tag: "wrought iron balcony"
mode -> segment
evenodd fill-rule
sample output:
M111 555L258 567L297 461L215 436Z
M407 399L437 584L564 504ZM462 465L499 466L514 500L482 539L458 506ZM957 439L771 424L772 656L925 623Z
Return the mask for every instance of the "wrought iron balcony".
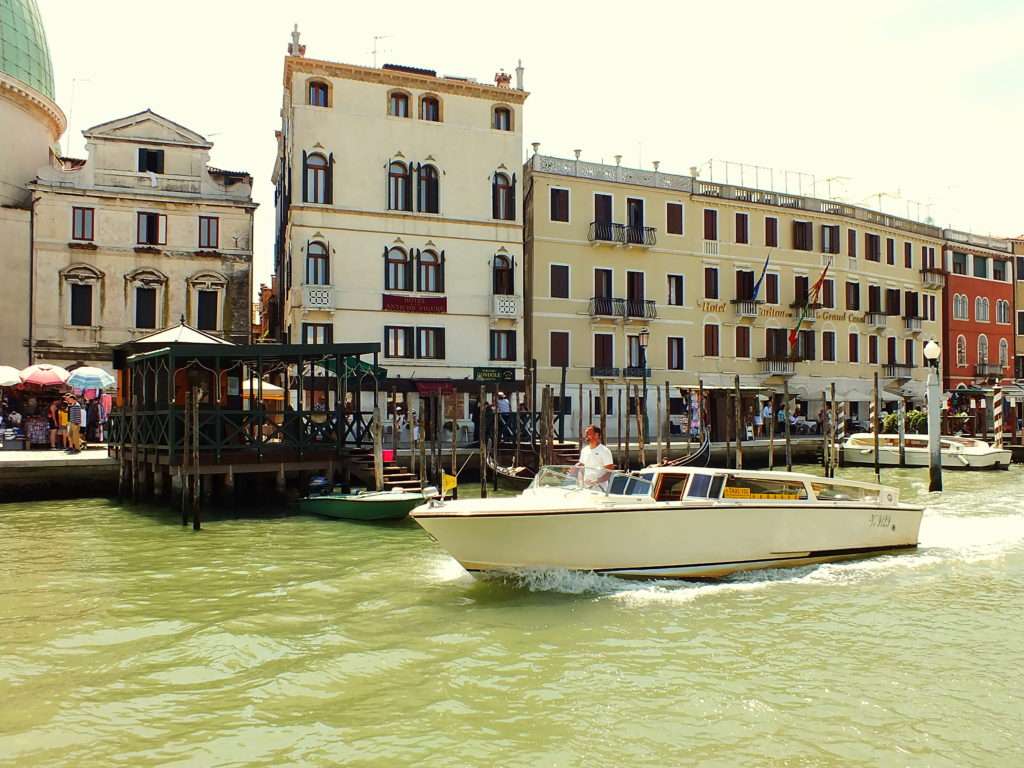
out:
M936 288L940 289L944 287L945 283L945 270L934 267L925 267L920 270L922 283L925 288Z
M657 318L656 302L654 300L636 299L625 299L625 313L627 318L649 320Z
M975 365L975 376L983 378L1002 378L1004 369L1002 365L998 363L980 362Z
M494 294L492 298L492 306L491 315L493 318L506 319L516 319L522 316L523 309L522 296L514 294Z
M902 363L890 362L882 365L882 378L900 380L908 380L913 378L913 371L915 366L909 363Z
M904 325L905 329L913 333L920 333L922 330L922 319L918 317L904 316Z
M885 312L869 312L865 314L865 323L876 328L884 328L887 326L888 316Z
M656 231L654 227L626 225L625 230L625 241L627 245L635 245L649 247L656 245Z
M795 364L798 358L778 356L780 357L769 357L757 358L761 365L761 371L763 375L788 377L795 375Z
M618 378L620 374L620 369L615 367L596 366L590 368L590 374L592 378Z
M610 222L596 222L591 222L588 239L592 243L601 243L620 244L626 242L625 228L622 224Z
M734 307L736 312L736 316L742 318L757 318L759 313L759 305L765 303L761 300L747 299L734 299L730 301Z
M644 377L651 378L651 369L637 366L629 366L624 369L623 373L625 378L642 378Z
M623 299L608 297L591 297L589 305L589 314L593 317L622 317L625 311Z

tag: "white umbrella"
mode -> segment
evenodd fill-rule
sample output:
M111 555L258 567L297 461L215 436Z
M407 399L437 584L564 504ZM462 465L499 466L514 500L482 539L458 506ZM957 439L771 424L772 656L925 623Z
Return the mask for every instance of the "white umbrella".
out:
M10 387L15 386L21 383L20 370L10 366L0 366L0 387Z
M67 384L73 388L85 390L89 389L102 390L113 386L116 380L110 373L100 368L88 366L82 366L71 372L70 376L67 380Z

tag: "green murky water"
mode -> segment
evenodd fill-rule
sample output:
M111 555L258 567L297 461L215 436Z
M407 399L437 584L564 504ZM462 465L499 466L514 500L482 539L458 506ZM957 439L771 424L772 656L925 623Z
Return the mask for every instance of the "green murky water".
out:
M1009 473L946 474L947 493L927 501L921 547L917 554L751 575L715 584L633 583L586 575L545 574L520 583L474 582L413 524L370 526L296 516L214 521L199 535L178 526L172 512L119 507L101 500L0 506L0 764L21 766L278 765L425 766L1007 766L1024 764L1024 474L1016 467ZM925 472L886 472L911 500L924 498Z

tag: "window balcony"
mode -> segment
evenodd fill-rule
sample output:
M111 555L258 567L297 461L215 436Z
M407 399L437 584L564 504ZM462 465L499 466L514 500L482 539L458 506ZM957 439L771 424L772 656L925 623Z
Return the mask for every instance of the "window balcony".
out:
M913 378L914 365L907 363L898 363L892 362L883 364L881 377L885 379L898 380L909 380Z
M302 307L309 309L321 309L332 310L336 308L335 293L333 286L327 285L303 284L301 289L302 293Z
M922 283L925 288L940 289L944 287L945 283L945 272L942 268L926 267L920 270Z
M918 317L914 317L904 316L904 328L912 333L917 334L922 331L922 319Z
M625 315L627 319L651 320L657 318L656 302L654 300L636 299L624 299L625 309Z
M704 256L719 256L720 252L719 241L715 240L704 240L703 245L702 252Z
M770 376L774 376L789 377L795 375L795 364L798 359L791 357L765 357L757 359L761 364L761 371L763 375Z
M620 374L620 369L615 367L596 366L590 368L590 374L592 378L618 378Z
M625 311L624 304L624 300L610 297L591 297L589 307L589 313L591 317L599 318L604 317L622 317Z
M798 316L802 313L806 321L812 322L816 320L816 312L824 306L820 303L810 303L808 298L798 299L790 304L790 308L796 310Z
M624 369L623 373L625 378L651 378L651 369L637 366L629 366Z
M886 328L888 320L888 315L882 312L868 312L865 316L865 323L873 327L882 329Z
M731 302L735 309L737 318L757 318L759 313L759 305L765 303L761 300L745 299L733 299Z
M517 319L523 316L523 303L521 295L511 294L494 294L492 298L491 317L498 319Z
M1004 367L998 363L980 362L975 365L975 376L979 378L1003 378Z
M631 226L627 225L625 228L625 245L634 246L651 247L657 244L656 231L654 227L640 226Z
M620 244L625 243L626 239L625 229L624 225L611 222L596 222L591 222L588 238L592 244Z

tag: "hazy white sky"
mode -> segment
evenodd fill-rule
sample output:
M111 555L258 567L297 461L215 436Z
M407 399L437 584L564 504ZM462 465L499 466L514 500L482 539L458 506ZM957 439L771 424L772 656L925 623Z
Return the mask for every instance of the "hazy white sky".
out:
M631 167L660 159L662 171L684 173L712 158L809 173L818 178L817 194L825 196L824 178L833 177L832 196L877 207L892 213L924 218L929 210L936 223L984 234L1017 235L1024 230L1019 194L1024 162L1019 147L1024 107L1024 3L999 0L964 3L911 0L851 3L801 2L635 2L602 6L590 2L440 3L234 0L91 0L39 0L54 63L58 102L70 117L69 154L83 154L83 128L148 108L200 132L214 142L213 165L254 174L257 211L255 282L269 278L273 237L273 190L270 181L281 100L282 62L293 23L298 23L310 57L370 65L375 36L380 34L378 64L391 61L489 81L500 66L511 72L522 57L527 91L524 143L540 141L542 153L569 156L580 147L583 159L611 161L616 153Z

